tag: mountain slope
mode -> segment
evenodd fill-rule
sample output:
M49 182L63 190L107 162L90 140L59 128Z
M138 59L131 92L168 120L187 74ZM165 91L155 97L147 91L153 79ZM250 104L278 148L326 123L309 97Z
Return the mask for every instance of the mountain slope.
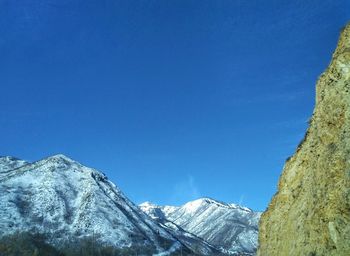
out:
M157 206L149 202L145 202L139 206L141 210L148 214L151 218L157 221L160 225L171 233L175 235L181 242L193 251L197 251L200 247L202 253L210 253L214 255L225 255L225 251L212 245L205 241L201 238L185 230L173 222L166 218L166 214L178 208L171 206L167 206L163 207Z
M267 210L261 218L259 240L260 244L258 254L262 256L297 255L311 255L346 256L350 255L350 23L342 31L338 45L329 66L319 79L316 88L316 105L305 137L293 156L286 161L278 186L278 191L273 198Z
M254 212L250 209L233 204L228 204L208 198L203 198L189 202L181 207L165 206L157 206L147 202L140 205L140 208L155 220L162 221L166 220L191 233L218 247L220 247L229 252L235 253L239 252L252 254L255 253L257 247L258 223L260 217L260 213Z

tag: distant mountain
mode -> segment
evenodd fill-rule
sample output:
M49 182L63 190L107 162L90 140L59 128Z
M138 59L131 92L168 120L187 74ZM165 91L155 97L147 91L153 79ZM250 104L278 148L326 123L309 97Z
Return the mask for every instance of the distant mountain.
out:
M153 220L128 199L104 174L94 169L86 167L75 161L63 155L57 155L32 163L10 157L0 157L0 236L8 235L18 231L22 232L43 233L49 236L52 244L59 245L71 239L76 239L94 236L100 242L120 248L137 246L153 248L153 252L168 255L167 250L173 251L180 250L189 252L193 251L200 255L216 255L219 251L201 239L182 231L170 233L169 228L165 228Z
M248 208L233 204L229 204L208 198L203 198L189 202L184 205L179 207L169 206L158 206L148 202L143 203L139 207L152 218L161 223L171 223L176 226L203 239L213 245L221 248L228 253L241 253L254 254L257 248L258 232L258 224L261 213L252 211Z

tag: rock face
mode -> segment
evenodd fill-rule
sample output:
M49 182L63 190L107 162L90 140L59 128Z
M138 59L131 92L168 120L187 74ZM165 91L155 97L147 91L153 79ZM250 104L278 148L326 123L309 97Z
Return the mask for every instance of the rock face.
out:
M176 226L203 239L213 245L222 249L222 251L235 255L252 255L256 252L258 236L258 223L261 213L252 211L248 208L233 204L229 204L208 198L200 198L200 199L189 202L179 207L169 206L157 206L147 202L140 205L141 209L150 216L166 226L170 227Z
M262 215L259 228L259 246L258 255L263 256L297 255L314 256L318 255L337 256L350 256L350 23L343 30L329 67L320 77L317 83L316 94L316 104L310 124L304 139L297 149L295 154L286 162L278 186L278 192L273 198L266 212Z

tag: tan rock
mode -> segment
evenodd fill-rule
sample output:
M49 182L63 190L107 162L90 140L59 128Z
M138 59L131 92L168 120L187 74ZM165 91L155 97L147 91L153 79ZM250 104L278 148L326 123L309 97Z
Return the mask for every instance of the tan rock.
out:
M284 169L279 181L278 190L260 221L258 256L322 256L350 256L350 22L343 30L329 67L319 78L316 88L316 105L307 131L304 139L297 149L295 153L285 164Z

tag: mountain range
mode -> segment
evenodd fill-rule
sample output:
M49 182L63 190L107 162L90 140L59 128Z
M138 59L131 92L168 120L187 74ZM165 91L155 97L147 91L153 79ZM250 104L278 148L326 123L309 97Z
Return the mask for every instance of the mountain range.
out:
M63 155L56 155L32 163L12 157L0 157L0 220L0 236L4 236L18 232L44 233L48 238L49 243L57 247L63 246L68 241L92 237L100 243L118 248L126 248L135 247L140 248L141 255L170 255L179 251L183 255L253 255L257 247L257 240L258 222L260 214L247 208L232 204L228 204L207 198L196 200L179 207L173 206L158 206L148 203L137 206L126 197L121 190L102 173L92 168L87 167Z

